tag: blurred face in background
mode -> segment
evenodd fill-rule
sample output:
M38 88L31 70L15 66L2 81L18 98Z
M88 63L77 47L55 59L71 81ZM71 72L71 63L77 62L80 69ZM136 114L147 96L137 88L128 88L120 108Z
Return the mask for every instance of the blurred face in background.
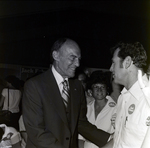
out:
M83 86L85 90L86 88L86 75L81 73L81 74L78 75L78 80L81 81L81 82Z
M147 70L147 73L149 77L150 75L150 63L149 66Z
M93 84L91 90L92 96L93 96L95 100L102 100L106 98L107 94L107 89L105 84L99 83L95 83L97 84Z

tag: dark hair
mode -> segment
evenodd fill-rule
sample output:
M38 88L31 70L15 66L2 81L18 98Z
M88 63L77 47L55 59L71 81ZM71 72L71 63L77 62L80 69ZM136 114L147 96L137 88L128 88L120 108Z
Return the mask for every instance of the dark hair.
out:
M121 50L118 53L118 57L119 57L123 60L128 56L130 56L132 58L133 62L134 65L139 68L144 68L142 67L146 66L147 56L146 52L142 44L138 42L132 43L134 44L130 43L127 43L119 42L117 45L112 48L111 49L111 53L113 54L118 47Z
M103 72L102 70L95 70L97 71L93 71L90 76L90 80L97 78L95 77L100 77L100 75L104 73Z
M52 55L53 51L58 51L67 40L67 38L61 38L59 39L55 42L54 43L52 47L51 46L50 57L51 62L53 62L53 60L54 60Z
M89 81L87 83L87 89L91 89L93 84L99 83L102 84L106 85L107 90L109 93L109 89L110 83L109 85L110 81L109 83L109 78L107 73L100 70L96 71L94 71L91 75Z
M19 89L20 87L20 79L18 78L14 75L8 75L5 79L7 82L11 83L11 84L15 89Z

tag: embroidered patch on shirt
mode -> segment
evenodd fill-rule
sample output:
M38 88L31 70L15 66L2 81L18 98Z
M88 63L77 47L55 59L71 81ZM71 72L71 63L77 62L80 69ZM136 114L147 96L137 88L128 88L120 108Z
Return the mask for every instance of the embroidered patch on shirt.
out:
M131 114L134 112L135 108L135 104L133 104L129 106L128 113Z
M148 118L146 120L146 125L149 126L150 126L150 116L148 116Z
M109 105L110 107L114 107L116 104L114 102L110 102Z

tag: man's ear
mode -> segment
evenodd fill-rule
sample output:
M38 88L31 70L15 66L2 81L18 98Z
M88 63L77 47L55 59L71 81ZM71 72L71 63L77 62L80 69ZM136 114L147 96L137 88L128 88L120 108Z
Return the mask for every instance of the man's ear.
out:
M123 67L126 69L130 67L133 63L132 58L129 56L128 56L124 59L123 63Z
M54 60L58 61L59 59L59 53L57 51L53 51L52 54Z

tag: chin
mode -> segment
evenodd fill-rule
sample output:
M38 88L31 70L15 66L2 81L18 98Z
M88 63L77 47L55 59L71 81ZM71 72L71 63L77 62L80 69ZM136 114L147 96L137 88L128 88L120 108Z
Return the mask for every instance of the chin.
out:
M122 84L120 83L121 81L114 79L114 82L117 84Z
M76 74L71 74L70 73L69 78L73 78L75 75Z

